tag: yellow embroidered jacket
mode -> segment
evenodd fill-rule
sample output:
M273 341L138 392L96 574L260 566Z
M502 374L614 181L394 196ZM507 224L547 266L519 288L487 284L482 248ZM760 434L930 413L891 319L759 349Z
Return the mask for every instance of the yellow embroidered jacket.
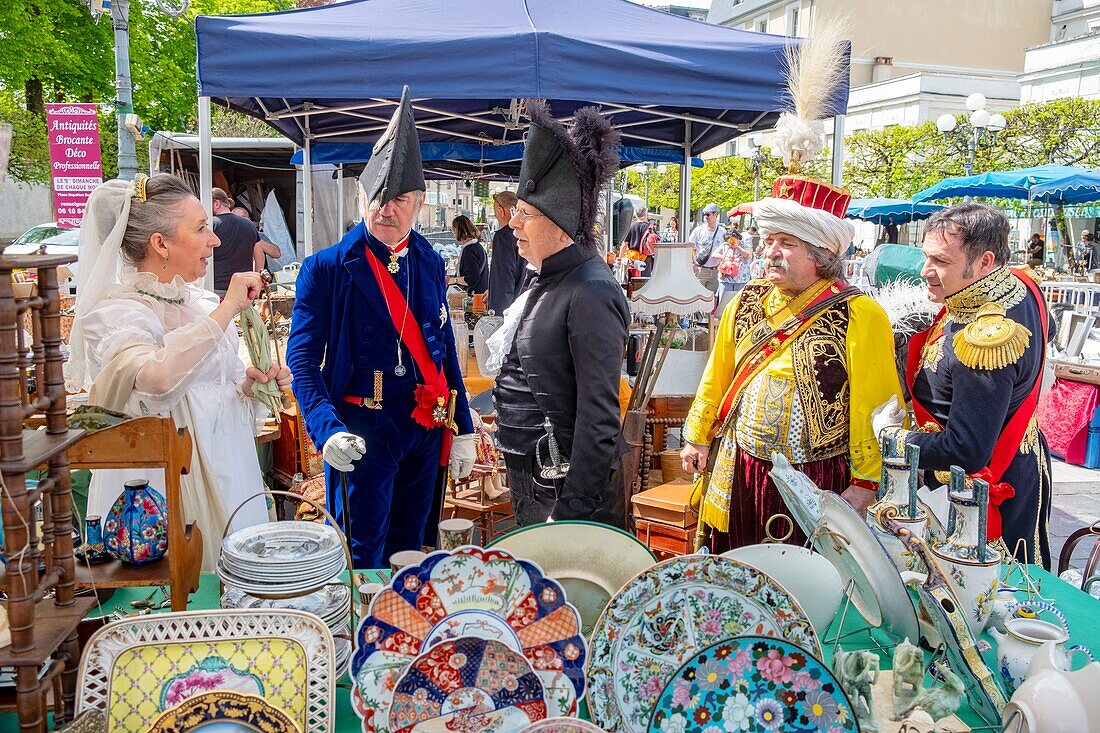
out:
M883 309L868 296L862 295L833 306L818 315L808 327L789 340L781 352L748 383L730 424L739 448L761 459L769 459L773 450L784 454L795 464L849 454L852 478L878 483L881 472L881 454L871 426L871 412L894 394L903 402L894 356L892 328ZM683 429L684 439L695 444L708 444L717 436L719 409L748 347L741 337L765 318L774 329L815 299L831 282L822 279L797 296L787 297L765 280L749 282L722 318L716 341Z

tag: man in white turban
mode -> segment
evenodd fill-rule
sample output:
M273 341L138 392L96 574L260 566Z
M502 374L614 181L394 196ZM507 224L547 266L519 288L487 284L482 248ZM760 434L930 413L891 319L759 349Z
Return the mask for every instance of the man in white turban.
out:
M682 433L687 444L681 454L686 471L702 474L700 524L714 530L714 551L763 541L766 523L773 514L788 512L769 475L772 453L780 452L824 490L838 492L861 513L874 499L881 472L881 453L872 428L872 410L901 391L895 366L891 325L880 305L844 281L843 253L854 236L854 226L843 218L850 198L845 190L792 174L776 180L772 195L753 207L764 245L765 277L749 283L723 315L717 338Z

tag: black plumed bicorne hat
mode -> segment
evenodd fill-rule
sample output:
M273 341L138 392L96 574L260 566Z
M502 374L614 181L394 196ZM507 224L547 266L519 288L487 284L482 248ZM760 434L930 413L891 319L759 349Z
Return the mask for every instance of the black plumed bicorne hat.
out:
M426 187L416 127L409 95L409 88L405 85L400 102L383 134L375 144L372 154L359 178L369 203L378 198L378 204L384 204L402 194L412 191L425 191Z
M601 187L607 183L618 167L619 134L594 106L577 110L569 130L551 116L546 103L540 100L528 100L527 108L531 123L526 141L516 194L518 198L538 209L579 244L592 245L596 244L594 233Z

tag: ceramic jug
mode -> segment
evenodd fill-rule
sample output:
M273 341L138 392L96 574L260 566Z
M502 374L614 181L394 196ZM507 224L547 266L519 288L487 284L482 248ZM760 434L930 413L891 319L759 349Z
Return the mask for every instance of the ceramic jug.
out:
M104 523L104 544L107 552L121 562L132 565L144 565L161 559L167 553L168 539L166 503L164 497L144 480L126 481L123 494L114 503Z
M999 582L1001 567L1001 555L987 546L986 527L989 483L978 479L968 480L960 467L954 465L951 469L950 502L947 540L940 545L932 547L931 551L948 577L950 588L964 611L969 629L976 638L986 626Z
M1002 722L1004 733L1096 733L1100 728L1100 665L1094 662L1075 672L1066 671L1062 666L1065 654L1054 641L1043 643L1034 653L1026 679L1002 711Z
M1018 604L1010 608L1008 617L1005 622L1006 632L1001 632L993 627L987 631L997 642L997 657L1001 680L1009 694L1015 692L1023 683L1028 674L1029 666L1037 650L1048 643L1052 646L1051 659L1055 660L1059 669L1066 670L1070 665L1069 652L1080 651L1092 661L1092 654L1082 646L1064 646L1069 638L1068 624L1063 614L1050 603L1031 603L1026 605ZM1047 611L1060 621L1056 624L1030 617L1019 617L1014 614L1019 608L1034 612Z
M883 526L879 516L888 507L893 507L891 518L907 526L910 531L923 540L927 538L928 516L917 500L917 490L920 484L918 472L919 446L914 445L906 446L905 459L898 459L895 439L887 437L882 441L882 470L878 498L867 510L866 521L873 534L885 550L899 573L908 571L923 572L924 567L915 554L907 550L898 537Z
M986 629L993 628L1002 633L1006 632L1005 621L1013 616L1014 610L1018 605L1016 598L1017 589L1005 586L996 589L991 608L991 612L986 624Z

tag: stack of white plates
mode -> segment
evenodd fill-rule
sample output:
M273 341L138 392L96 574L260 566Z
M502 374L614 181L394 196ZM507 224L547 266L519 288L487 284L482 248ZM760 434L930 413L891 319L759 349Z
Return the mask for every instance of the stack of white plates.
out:
M320 617L333 633L335 640L336 676L342 675L351 659L353 648L349 637L349 624L351 612L351 592L345 583L334 583L325 586L319 591L296 597L276 599L256 597L236 588L227 588L220 600L220 607L224 609L282 609L297 610L312 613Z
M329 526L311 522L285 521L261 524L234 532L222 541L222 551L216 569L217 574L226 585L258 598L281 598L310 594L320 590L348 567L342 542L336 530Z

